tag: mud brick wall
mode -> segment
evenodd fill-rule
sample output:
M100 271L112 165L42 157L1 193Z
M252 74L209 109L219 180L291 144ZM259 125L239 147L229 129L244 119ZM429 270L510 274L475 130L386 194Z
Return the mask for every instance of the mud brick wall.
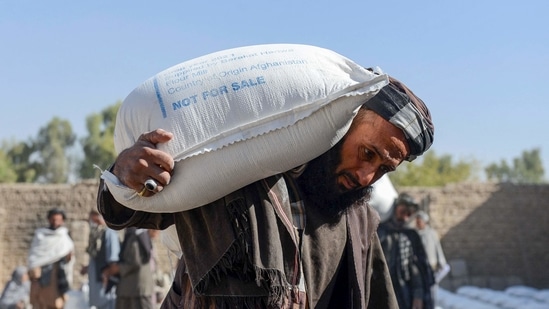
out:
M446 288L452 289L465 284L501 289L514 284L523 284L539 288L549 288L549 185L521 185L478 183L464 183L436 188L406 188L402 190L425 202L425 207L431 217L432 226L438 231L447 259L452 262L453 270L443 283ZM60 207L67 212L67 225L76 244L76 258L73 287L77 288L88 279L79 275L78 271L81 265L87 264L88 258L85 252L88 234L87 218L89 210L96 207L97 181L88 181L70 185L0 184L0 266L0 289L2 289L16 266L26 264L27 255L34 229L47 225L46 212L53 207ZM176 259L157 239L154 244L157 251L162 270L169 274Z
M69 230L75 244L75 259L72 287L77 289L87 280L87 276L79 275L80 268L88 263L88 256L85 250L87 246L89 229L88 220L89 211L96 207L98 181L87 181L72 185L1 184L0 185L0 266L0 291L10 278L13 270L17 265L27 265L27 256L35 228L48 226L46 215L49 209L56 207L63 209L67 215L66 225ZM160 268L167 274L171 274L171 264L175 265L176 258L173 254L169 253L158 237L153 244L156 249ZM119 232L122 240L123 231Z
M447 259L454 263L453 270L442 285L451 290L466 284L497 289L502 289L515 284L523 284L539 288L549 288L549 185L477 184L461 184L437 188L406 188L406 191L420 199L430 200L428 209L431 216L432 226L438 231Z

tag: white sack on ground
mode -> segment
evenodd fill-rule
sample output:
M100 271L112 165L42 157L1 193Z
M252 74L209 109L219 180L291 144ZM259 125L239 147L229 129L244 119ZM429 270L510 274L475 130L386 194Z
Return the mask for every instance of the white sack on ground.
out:
M133 209L154 212L175 212L199 207L257 180L285 171L305 163L325 152L343 137L359 107L389 82L386 75L375 75L347 58L329 50L313 46L289 44L271 44L243 47L221 51L184 62L157 74L138 87L124 100L117 117L115 131L115 146L117 153L131 146L142 133L161 128L174 133L175 137L172 141L157 146L172 155L176 161L172 182L161 192L151 197L140 197L132 190L121 185L111 173L103 172L103 177L116 200Z

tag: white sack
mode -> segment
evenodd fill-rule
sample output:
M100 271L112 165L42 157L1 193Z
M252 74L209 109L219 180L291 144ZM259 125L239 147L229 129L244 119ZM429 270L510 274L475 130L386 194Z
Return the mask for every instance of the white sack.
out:
M132 190L120 184L112 174L105 172L102 176L116 200L132 209L153 212L175 212L202 206L257 180L285 171L305 163L325 152L339 141L346 132L359 106L378 92L389 81L386 75L376 75L350 60L332 51L312 46L288 44L273 44L243 47L217 52L184 62L159 73L145 82L128 95L118 113L115 130L115 146L117 153L131 146L142 133L161 128L174 133L175 137L172 141L156 146L174 156L176 163L171 183L161 192L151 197L140 197Z
M398 194L391 181L389 177L386 174L377 181L372 185L373 188L369 202L370 205L378 212L380 216L381 222L388 220L392 215L394 202L398 196Z

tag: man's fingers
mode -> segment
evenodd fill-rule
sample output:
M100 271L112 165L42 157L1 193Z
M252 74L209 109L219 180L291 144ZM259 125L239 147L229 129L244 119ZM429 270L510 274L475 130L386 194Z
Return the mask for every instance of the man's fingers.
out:
M144 184L149 179L153 180L156 184L158 186L165 186L169 184L171 180L171 171L167 171L159 167L154 171L156 172L154 172L149 175L150 177L145 180ZM162 190L151 190L158 192Z
M140 196L150 196L163 190L165 186L170 183L173 170L174 162L170 155L158 150L150 150L156 153L152 156L147 156L148 160L144 159L138 159L134 166L134 170L130 173L127 174L126 182L128 187L132 188L138 192Z
M173 138L173 134L162 129L158 129L153 131L142 134L138 139L135 144L121 152L118 156L112 170L113 174L117 176L123 184L139 193L142 196L149 196L162 190L165 186L169 184L175 163L171 155L161 150L157 149L157 144L168 142ZM148 179L152 179L158 186L152 190L146 190L145 183Z
M151 156L150 159L154 164L150 166L152 168L156 170L150 171L152 172L161 173L162 171L166 171L169 173L171 173L174 167L175 163L172 157L172 156L165 152L157 149L151 149L149 155ZM155 169L155 167L158 167L158 169Z
M173 138L173 134L162 129L156 129L156 130L145 133L141 135L138 139L138 141L143 141L148 142L154 145L167 142Z
M142 134L139 138L136 144L143 142L150 145L141 145L145 148L141 149L146 153L140 155L140 157L161 167L166 171L171 172L174 167L174 161L172 157L168 154L164 152L157 149L156 145L160 143L165 143L169 141L173 138L173 134L162 129L158 129L153 131Z

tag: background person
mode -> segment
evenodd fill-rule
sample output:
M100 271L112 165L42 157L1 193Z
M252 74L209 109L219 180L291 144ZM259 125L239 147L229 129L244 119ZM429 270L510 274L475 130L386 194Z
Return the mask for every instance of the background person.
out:
M405 193L401 193L395 201L392 218L380 224L377 233L378 233L388 266L394 289L400 309L430 309L434 307L431 292L431 287L434 283L433 273L426 256L420 237L416 231L406 226L411 216L418 208L418 206L412 197Z
M7 283L0 297L0 309L30 309L30 303L29 299L30 289L30 284L27 267L22 266L18 266L13 272L11 278Z
M154 283L153 293L151 298L152 304L154 308L158 308L162 301L166 293L166 288L169 287L169 280L167 280L166 276L162 271L159 266L158 257L156 249L153 243L151 250L150 265ZM161 231L154 229L148 229L147 231L152 242L159 237Z
M421 210L415 214L416 228L423 244L430 265L434 273L435 283L432 288L433 301L436 305L436 296L438 288L438 285L443 278L447 275L450 270L450 267L446 260L437 232L429 225L429 216L425 211Z
M102 271L109 266L118 262L120 253L120 241L117 232L107 227L104 220L97 210L92 210L89 214L89 221L90 229L88 245L86 251L89 255L89 264L81 270L81 273L87 273L89 283L89 305L93 306L97 309L115 309L116 294L115 279L111 277L104 279L102 275Z
M113 276L118 276L119 280L116 291L117 296L116 301L116 309L125 309L129 308L136 309L153 309L153 304L152 300L154 289L154 282L153 273L150 265L152 250L152 241L148 232L146 229L138 229L134 227L128 227L124 234L124 239L121 248L119 262L110 265L103 272L103 276L106 278Z
M52 308L59 309L63 308L67 297L66 293L70 288L73 263L72 257L74 250L74 243L69 235L69 231L64 225L66 218L64 211L58 208L54 208L48 211L47 216L49 224L48 228L38 228L35 232L31 244L28 257L29 276L31 280L30 301L34 309L48 309Z

